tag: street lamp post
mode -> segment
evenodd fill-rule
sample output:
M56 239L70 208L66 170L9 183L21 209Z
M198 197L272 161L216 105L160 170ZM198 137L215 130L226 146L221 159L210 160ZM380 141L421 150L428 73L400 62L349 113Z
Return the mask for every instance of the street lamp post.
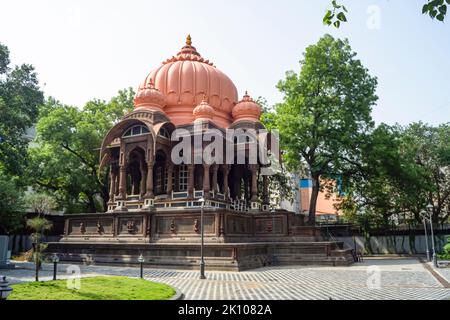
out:
M435 247L435 243L433 225L433 211L434 207L431 203L427 206L427 210L429 214L430 225L431 229L432 248L433 253L432 260L433 258L433 263L434 267L437 267L437 259Z
M6 280L6 276L2 276L0 282L0 300L6 300L8 296L9 296L13 289L9 286L9 282Z
M201 256L200 267L200 279L206 279L205 275L205 271L204 252L204 206L205 200L203 197L198 200L200 202L201 206L201 248L200 252Z
M57 263L59 262L59 258L57 254L56 253L52 256L53 268L53 280L56 280L57 278Z
M142 254L140 254L139 258L138 256L138 261L140 264L140 278L143 279L143 264L145 260Z
M431 262L430 255L429 246L428 242L428 238L426 222L426 214L427 214L424 210L423 212L422 210L421 215L423 219L423 222L425 234L426 252L427 257L427 261Z

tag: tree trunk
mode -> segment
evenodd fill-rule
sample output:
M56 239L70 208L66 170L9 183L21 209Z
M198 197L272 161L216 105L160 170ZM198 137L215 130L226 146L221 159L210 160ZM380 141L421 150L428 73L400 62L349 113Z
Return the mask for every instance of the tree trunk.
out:
M39 281L39 277L40 259L39 253L40 251L40 242L38 238L40 236L38 235L36 240L35 247L35 281L37 282Z
M103 211L106 212L107 212L108 209L109 195L105 197L105 196L102 192L102 197Z
M310 225L314 226L316 222L316 208L319 191L320 186L319 175L312 175L312 189L310 201L309 212L309 218L308 220Z
M90 195L87 195L88 201L88 213L96 213L96 208L94 196Z

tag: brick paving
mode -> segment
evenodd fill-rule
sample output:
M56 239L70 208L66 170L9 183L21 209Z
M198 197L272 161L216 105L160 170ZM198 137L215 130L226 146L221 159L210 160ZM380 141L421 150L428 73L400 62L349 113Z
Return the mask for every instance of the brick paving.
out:
M303 266L287 267L270 267L241 272L207 272L207 280L198 280L198 271L169 270L157 269L145 269L144 274L145 279L168 284L178 288L184 293L185 299L194 300L232 300L236 299L251 300L309 300L313 299L356 300L423 300L450 299L450 289L444 288L440 282L416 259L366 259L364 263L356 264L350 267L307 267ZM98 275L121 275L135 277L139 276L139 269L130 267L80 266L81 276L85 277ZM33 281L33 264L21 263L16 270L1 270L0 273L7 276L9 281L16 283L26 281ZM380 287L373 289L368 288L368 283L376 270L380 270ZM52 280L52 265L45 265L41 273L41 280ZM68 265L59 264L58 278L66 278L71 276L65 272ZM450 280L450 269L440 269L440 274Z

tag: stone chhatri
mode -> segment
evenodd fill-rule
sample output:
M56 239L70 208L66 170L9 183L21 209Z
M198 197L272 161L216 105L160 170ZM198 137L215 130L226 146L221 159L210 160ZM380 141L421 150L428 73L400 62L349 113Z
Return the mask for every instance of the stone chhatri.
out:
M132 264L137 263L134 257L144 254L147 265L197 268L200 254L199 224L202 214L200 198L204 198L203 222L206 264L209 269L226 270L242 270L269 265L298 263L307 264L349 265L352 261L351 249L344 248L342 243L323 240L318 229L305 225L303 216L282 210L271 210L268 177L262 174L264 166L260 151L255 162L251 160L251 146L261 146L259 134L244 144L236 140L231 159L239 159L238 150L245 150L245 160L224 163L219 158L209 164L207 156L197 162L197 154L208 154L209 143L195 144L199 126L203 135L229 128L252 134L250 130L263 129L264 125L260 123L261 107L246 93L239 103L236 88L230 79L202 58L194 47L190 35L179 54L151 73L140 87L135 98L135 110L125 115L105 136L100 151L100 167L109 167L109 197L107 213L70 215L66 216L64 236L59 243L50 243L46 252L63 254L61 260ZM186 138L194 138L193 148L182 150L184 159L180 164L174 160L179 141L172 140L176 129L182 129ZM219 135L215 140L222 145L232 140ZM204 121L201 126L193 125L194 121Z

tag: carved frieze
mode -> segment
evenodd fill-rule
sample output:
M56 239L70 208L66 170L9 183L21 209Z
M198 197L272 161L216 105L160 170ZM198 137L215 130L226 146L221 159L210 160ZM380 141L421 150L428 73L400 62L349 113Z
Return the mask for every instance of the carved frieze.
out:
M118 229L119 236L136 235L143 235L145 231L144 228L144 224L143 217L119 217L119 231Z
M112 218L94 219L96 218L78 218L76 219L69 219L66 223L66 230L65 231L68 236L73 235L83 235L96 236L108 234L112 234L113 230L112 228L113 220Z
M174 234L178 235L182 234L186 235L190 234L194 235L199 233L201 228L200 221L199 217L185 217L179 216L177 217L156 217L156 232L160 234ZM215 234L215 218L212 216L208 216L204 218L204 230L205 234Z

